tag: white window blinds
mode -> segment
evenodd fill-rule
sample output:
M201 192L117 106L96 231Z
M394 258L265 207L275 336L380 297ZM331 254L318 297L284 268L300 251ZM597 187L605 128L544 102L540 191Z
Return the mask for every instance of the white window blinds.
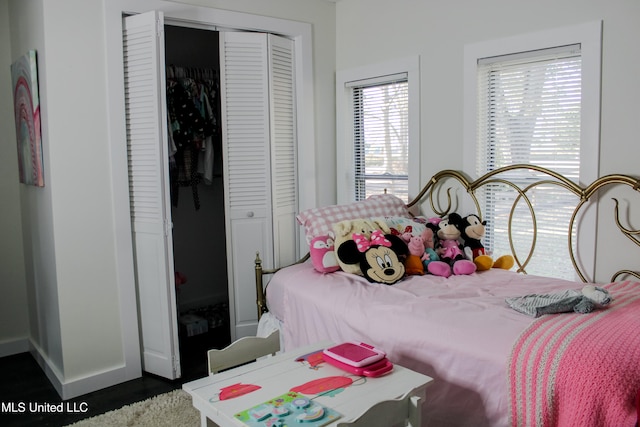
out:
M373 194L379 194L385 191L407 200L408 196L409 142L409 117L408 82L406 73L362 81L347 83L347 87L352 87L354 158L355 200L361 200Z
M476 171L480 176L494 169L513 164L534 164L551 169L577 182L580 176L580 162L582 78L580 45L562 47L478 60L478 123ZM544 185L529 194L537 216L537 234L533 234L533 223L525 202L521 201L512 218L513 244L522 261L525 257L535 235L535 250L539 264L529 264L525 270L532 274L572 279L575 273L569 257L566 232L573 209L577 202L574 197L556 186ZM486 188L479 194L485 203L483 214L488 223L484 243L496 256L506 253L511 253L507 230L512 200L505 200L502 186L497 184ZM535 173L521 173L508 178L525 186L536 178Z

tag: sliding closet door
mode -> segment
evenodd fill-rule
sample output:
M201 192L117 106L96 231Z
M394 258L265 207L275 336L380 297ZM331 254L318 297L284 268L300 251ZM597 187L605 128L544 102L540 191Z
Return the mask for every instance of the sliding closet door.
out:
M180 370L177 329L177 315L174 279L172 241L170 215L170 198L168 188L168 156L164 64L163 14L158 12L150 12L125 18L123 40L124 45L125 99L129 172L130 200L140 325L142 339L144 370L172 380L181 376Z
M258 251L266 268L295 260L295 234L294 213L297 205L295 163L295 110L293 86L293 45L284 39L279 50L285 53L273 56L274 37L259 33L228 32L220 34L221 58L221 92L225 177L227 247L232 251L228 257L231 333L234 339L257 333L257 318L254 259Z

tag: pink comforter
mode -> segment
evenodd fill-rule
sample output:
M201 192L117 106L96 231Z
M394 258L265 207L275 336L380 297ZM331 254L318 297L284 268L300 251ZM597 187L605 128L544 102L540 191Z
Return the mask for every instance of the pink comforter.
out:
M391 361L433 377L435 381L429 388L423 421L430 426L509 426L509 398L507 376L508 361L514 343L521 333L532 323L533 319L510 309L504 298L532 293L546 293L564 289L580 289L581 283L518 274L510 271L494 270L466 276L453 276L447 279L429 275L408 277L392 286L373 284L358 276L342 272L318 274L308 262L281 270L272 279L267 288L268 306L272 314L283 322L283 337L285 350L327 339L337 342L359 340L383 349Z
M509 368L512 422L513 426L573 426L588 427L611 426L635 426L637 421L636 404L634 397L640 389L640 282L618 282L605 286L617 300L609 308L583 315L569 313L552 316L544 316L534 322L520 337L515 344Z

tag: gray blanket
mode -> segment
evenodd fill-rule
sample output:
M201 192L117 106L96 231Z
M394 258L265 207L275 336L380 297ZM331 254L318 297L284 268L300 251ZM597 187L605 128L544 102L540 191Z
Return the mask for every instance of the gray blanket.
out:
M550 294L533 294L511 298L507 298L506 301L510 307L521 313L534 317L539 317L544 314L549 314L574 311L581 313L588 313L594 310L595 304L581 292L577 290L565 290L567 291Z

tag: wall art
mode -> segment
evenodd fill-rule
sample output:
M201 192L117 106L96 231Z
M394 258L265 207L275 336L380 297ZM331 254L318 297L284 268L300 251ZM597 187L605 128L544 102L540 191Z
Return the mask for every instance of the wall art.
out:
M20 183L44 187L41 134L36 51L30 50L11 65L17 142L19 166Z

